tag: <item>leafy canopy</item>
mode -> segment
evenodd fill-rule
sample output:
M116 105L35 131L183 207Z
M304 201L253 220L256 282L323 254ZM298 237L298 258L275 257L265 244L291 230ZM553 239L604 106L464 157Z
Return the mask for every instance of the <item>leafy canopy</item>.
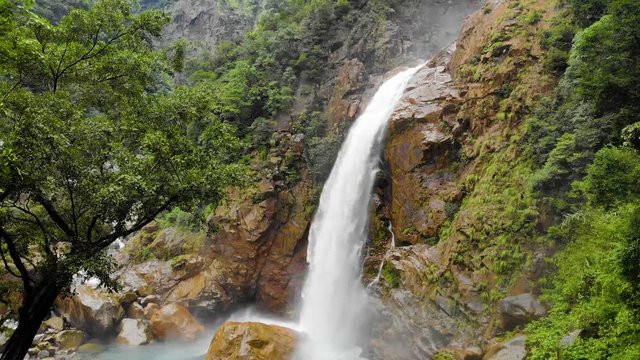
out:
M143 227L163 211L175 206L188 209L197 202L215 202L221 195L222 187L237 180L242 171L234 163L239 144L232 127L215 117L211 97L214 90L206 87L179 87L170 92L160 81L170 75L172 61L166 54L153 49L152 43L169 19L159 10L139 12L136 3L130 0L101 0L89 9L74 9L55 26L13 0L0 0L3 13L0 23L0 181L0 229L2 257L8 271L21 279L26 292L52 280L60 290L68 285L72 276L82 270L88 275L96 275L109 285L109 262L103 251L110 243Z

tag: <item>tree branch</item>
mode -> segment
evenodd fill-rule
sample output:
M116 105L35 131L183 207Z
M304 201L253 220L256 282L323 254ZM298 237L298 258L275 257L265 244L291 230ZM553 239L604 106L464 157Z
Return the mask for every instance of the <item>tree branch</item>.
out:
M52 203L47 200L41 195L35 195L35 201L42 205L47 212L49 216L53 221L68 237L72 238L76 238L76 234L69 226L55 209Z
M138 231L151 222L162 212L166 210L176 201L176 197L171 197L161 206L152 213L140 221L135 225L128 229L120 232L115 230L112 234L103 237L93 244L101 248L105 248L117 239L121 237L125 237L137 231Z
M22 279L24 290L28 293L32 288L31 282L32 282L28 272L21 259L14 242L10 234L5 231L4 228L0 227L0 238L4 239L5 242L9 251L10 256L14 265L17 269L20 274L20 278Z
M87 229L87 235L86 235L88 243L89 242L91 242L93 230L95 227L99 218L99 215L95 215L92 219L90 224L88 228Z
M6 256L3 249L2 248L1 244L0 247L0 255L2 259L4 266L7 272L11 275L17 278L21 278L23 277L19 274L14 272L9 265L7 261Z

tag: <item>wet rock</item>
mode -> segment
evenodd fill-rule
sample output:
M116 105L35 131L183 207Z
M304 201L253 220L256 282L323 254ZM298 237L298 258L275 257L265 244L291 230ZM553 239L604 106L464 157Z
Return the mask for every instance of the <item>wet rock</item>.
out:
M533 294L527 293L519 295L505 298L501 300L499 304L502 326L503 330L510 331L542 316L546 313L546 310Z
M75 288L75 294L70 297L56 299L56 307L59 313L74 327L85 331L93 335L99 336L112 331L116 323L124 314L124 310L121 305L117 296L109 293L105 290L95 289L86 285L80 285Z
M116 341L120 344L128 345L133 346L137 346L146 344L150 342L152 338L151 332L147 324L143 320L137 319L131 319L127 318L122 320L120 327L120 331L117 337Z
M158 304L154 303L149 303L144 309L144 318L146 319L150 319L154 312L160 309L160 307Z
M389 204L394 226L398 229L397 236L398 243L416 244L425 239L436 237L441 226L448 220L447 204L458 202L461 191L455 181L455 174L449 169L449 165L456 161L460 146L454 135L454 128L459 125L455 119L449 119L449 113L455 112L460 98L453 86L452 79L443 66L431 66L427 65L419 70L409 83L406 91L392 116L388 142L384 152L384 157L389 166L391 178L391 197Z
M83 342L85 338L85 333L81 331L77 330L65 330L58 333L55 338L57 343L61 349L66 350L68 349L73 350L77 349Z
M189 341L195 340L198 335L204 331L204 327L200 323L185 307L178 304L169 304L157 310L153 311L149 322L151 330L154 336L162 340L166 340L173 337L177 337Z
M64 322L62 318L57 316L53 316L45 321L44 320L44 325L51 329L58 331L59 331L63 330L64 326Z
M37 357L38 359L42 359L50 357L50 355L49 351L45 350L40 350L42 351L38 352Z
M486 349L485 354L482 359L485 360L523 360L527 357L526 342L526 336L518 336L510 340L493 344Z
M127 317L133 319L143 319L145 318L145 314L144 309L139 303L135 302L133 302L129 307L127 310Z
M262 360L286 360L290 359L293 353L296 341L296 334L290 329L278 326L259 323L246 323L226 322L217 331L210 345L206 358L206 360L239 360L243 359Z

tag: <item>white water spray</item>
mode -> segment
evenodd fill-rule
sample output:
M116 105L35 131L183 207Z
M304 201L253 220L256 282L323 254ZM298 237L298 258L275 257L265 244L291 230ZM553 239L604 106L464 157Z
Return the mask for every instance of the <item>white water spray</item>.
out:
M419 67L415 67L397 74L382 85L363 114L354 123L343 145L322 193L318 209L310 228L308 257L309 271L303 290L300 329L306 334L297 352L297 358L308 360L343 360L360 359L361 345L365 332L368 296L361 282L361 251L367 239L369 207L383 139L387 123L409 80Z

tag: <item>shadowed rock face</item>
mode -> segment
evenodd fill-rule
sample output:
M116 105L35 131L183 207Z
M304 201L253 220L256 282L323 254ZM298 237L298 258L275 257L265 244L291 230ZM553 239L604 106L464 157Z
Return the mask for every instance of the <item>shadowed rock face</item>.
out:
M258 6L254 9L231 8L226 1L218 0L175 0L167 9L172 16L172 20L164 30L163 43L169 44L179 39L186 39L193 42L198 47L212 52L221 41L233 41L239 39L253 27L256 13Z

